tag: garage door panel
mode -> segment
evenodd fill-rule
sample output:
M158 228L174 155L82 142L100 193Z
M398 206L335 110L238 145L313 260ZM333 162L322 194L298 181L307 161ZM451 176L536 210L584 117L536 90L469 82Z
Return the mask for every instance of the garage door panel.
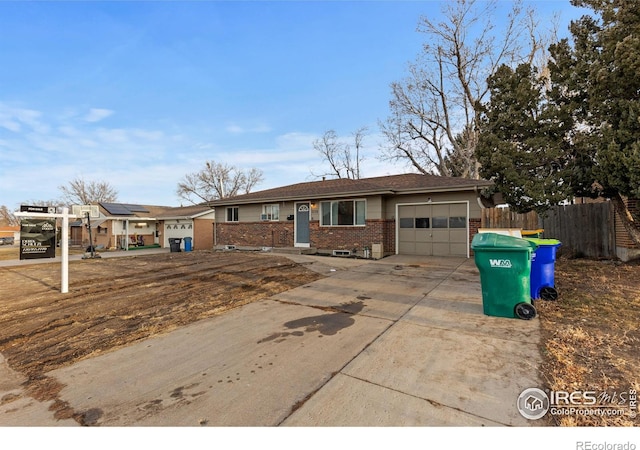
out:
M398 205L398 250L399 254L446 256L467 256L468 250L468 203L456 203L426 204L419 205Z
M466 229L453 229L449 231L450 236L450 240L451 242L460 243L465 243L466 245L467 239L467 233Z
M429 242L433 241L431 230L427 229L416 229L415 232L415 241L418 242Z
M416 240L416 233L414 229L411 229L401 228L399 232L399 238L401 242L414 241Z
M449 242L450 238L450 234L448 229L434 229L436 230L432 230L433 237L433 241L436 242Z
M467 244L465 243L452 243L454 242L450 243L450 255L453 256L461 256L466 257L467 255Z
M466 216L467 214L467 205L465 204L451 204L450 206L450 210L449 214L452 216Z
M412 206L400 206L398 212L398 214L399 218L414 217L415 217L415 206L411 205Z
M418 242L417 242L415 246L415 253L413 254L422 255L431 255L433 250L432 249L432 243Z
M429 217L432 215L432 211L431 205L417 205L415 208L415 215L421 217Z
M436 205L432 205L432 215L435 216L449 216L450 212L450 205L448 204L440 204Z
M416 254L416 246L415 242L400 242L399 245L399 253L402 254L409 254L411 255Z
M432 255L435 256L450 256L450 246L448 242L444 243L440 243L434 242L433 245L433 250Z

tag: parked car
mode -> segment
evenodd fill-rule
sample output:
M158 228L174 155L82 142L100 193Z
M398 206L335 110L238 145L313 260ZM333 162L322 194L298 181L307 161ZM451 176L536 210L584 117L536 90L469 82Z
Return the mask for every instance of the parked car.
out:
M14 243L14 238L12 237L0 237L0 245L13 245Z

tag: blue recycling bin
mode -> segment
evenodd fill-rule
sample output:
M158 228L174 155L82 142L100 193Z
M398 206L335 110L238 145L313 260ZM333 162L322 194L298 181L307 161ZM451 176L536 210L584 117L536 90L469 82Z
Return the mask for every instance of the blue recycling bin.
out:
M524 238L538 245L532 256L530 281L531 299L557 300L559 294L555 288L555 264L557 249L561 246L561 242L555 239Z
M190 237L185 237L184 240L184 247L186 252L188 252L192 251L192 238Z

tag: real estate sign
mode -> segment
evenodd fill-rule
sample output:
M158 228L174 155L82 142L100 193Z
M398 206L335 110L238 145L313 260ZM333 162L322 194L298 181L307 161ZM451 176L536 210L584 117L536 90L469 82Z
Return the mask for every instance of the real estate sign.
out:
M54 206L37 206L25 205L21 205L20 210L22 212L29 212L42 213L55 214L57 208Z
M55 258L56 242L56 220L43 218L21 218L20 245L20 259Z

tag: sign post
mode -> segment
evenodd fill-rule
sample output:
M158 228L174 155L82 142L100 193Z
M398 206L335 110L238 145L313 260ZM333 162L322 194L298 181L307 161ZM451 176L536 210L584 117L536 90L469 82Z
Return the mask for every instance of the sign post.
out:
M21 211L13 214L17 217L37 218L46 219L54 219L54 224L56 218L62 218L61 249L62 256L61 273L61 293L68 293L68 274L69 252L68 238L69 222L70 217L76 218L75 214L69 214L69 209L63 206L61 214L57 213L55 207L27 206L21 206ZM53 249L55 258L55 223L54 226L54 240ZM23 245L22 231L21 234L21 250Z

